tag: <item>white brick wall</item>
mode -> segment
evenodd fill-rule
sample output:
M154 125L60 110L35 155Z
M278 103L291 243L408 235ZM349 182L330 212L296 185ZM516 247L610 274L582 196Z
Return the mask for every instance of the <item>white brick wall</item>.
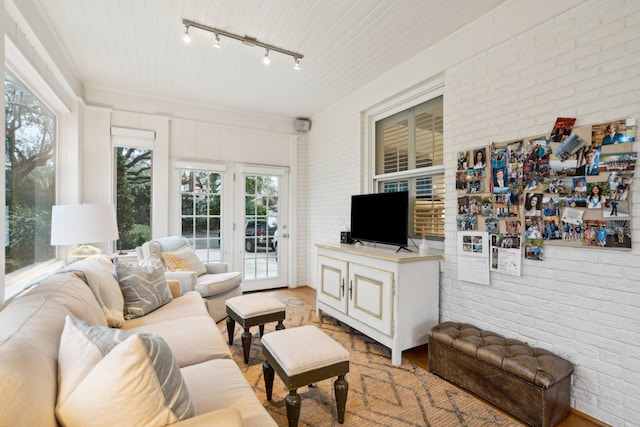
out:
M314 243L337 243L340 239L340 232L348 230L350 225L350 211L351 195L361 193L361 171L359 167L361 155L360 136L360 115L355 115L342 117L324 127L321 121L317 126L314 121L314 129L309 135L309 148L307 154L307 194L305 198L307 217L304 222L306 230L301 228L299 234L307 236L306 254L308 279L306 283L316 286L316 249Z
M627 117L640 118L640 0L591 0L573 3L566 13L552 12L557 2L537 2L534 12L527 1L513 0L506 3L504 9L484 18L480 29L489 21L494 26L485 43L476 43L478 32L461 30L449 40L393 71L398 78L419 75L420 80L406 80L406 88L414 87L443 71L445 83L445 158L447 195L445 256L441 278L441 320L467 321L512 337L523 336L535 340L537 345L565 356L577 365L573 380L571 407L614 426L640 426L640 267L640 172L633 184L634 250L625 252L546 246L544 262L524 261L521 278L492 273L490 287L457 281L455 164L455 152L482 145L549 133L557 116L577 117L579 126ZM305 235L307 279L303 282L316 286L316 242L337 242L344 223L348 224L350 195L361 192L363 138L361 112L397 94L388 92L389 76L385 76L314 118L314 127L308 137L305 218L301 223L300 236ZM470 46L490 45L491 40L502 41L484 51L474 52ZM524 25L514 30L505 29L504 22L517 22ZM632 150L639 151L640 142L635 142ZM506 31L514 31L512 36L504 37ZM530 16L539 17L539 22L531 21Z
M546 246L544 262L524 261L520 278L492 273L489 287L457 281L455 240L455 177L453 168L447 168L446 180L447 190L447 244L442 283L441 320L465 321L514 337L520 335L535 339L538 345L565 356L576 364L572 397L572 407L615 426L640 425L640 293L640 240L638 218L638 200L634 204L634 248L630 253ZM549 133L556 116L577 117L576 126L629 117L640 118L640 53L640 1L590 1L445 71L445 156L448 165L454 165L456 152L480 145ZM638 199L636 180L633 197ZM632 148L637 151L640 145L637 141Z

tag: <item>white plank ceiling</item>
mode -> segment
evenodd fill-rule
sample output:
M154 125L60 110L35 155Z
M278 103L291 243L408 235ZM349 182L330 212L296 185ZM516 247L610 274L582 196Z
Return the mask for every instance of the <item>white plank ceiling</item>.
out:
M62 44L77 75L85 86L146 95L197 104L288 117L310 117L362 86L409 59L498 6L505 0L34 0L44 19ZM181 19L187 19L303 54L302 70L293 70L293 58L275 52L271 52L271 65L263 65L264 48L244 46L240 41L222 37L220 50L213 46L213 34L194 28L190 30L192 41L188 46L182 40L184 29Z

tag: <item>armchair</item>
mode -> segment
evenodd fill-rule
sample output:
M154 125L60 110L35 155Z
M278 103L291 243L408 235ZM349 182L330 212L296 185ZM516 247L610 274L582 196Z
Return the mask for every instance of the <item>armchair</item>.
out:
M162 262L167 280L179 280L182 293L192 290L198 291L206 301L208 312L215 322L219 322L227 316L225 303L227 299L242 294L241 287L242 276L240 272L230 272L228 263L210 263L204 264L200 263L203 268L198 271L172 271L165 259L166 254L190 248L188 240L180 235L154 239L135 249L140 262L152 254Z

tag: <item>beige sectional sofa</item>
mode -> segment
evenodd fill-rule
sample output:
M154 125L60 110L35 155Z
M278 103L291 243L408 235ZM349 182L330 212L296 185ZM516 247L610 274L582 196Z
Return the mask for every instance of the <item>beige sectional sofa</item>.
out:
M102 326L96 329L118 332L113 329L108 329L104 306L96 295L96 287L115 285L104 278L97 284L94 276L89 287L86 274L71 271L53 274L4 306L0 312L0 426L25 426L54 427L60 425L56 412L62 372L57 356L62 355L61 342L67 331L65 324L69 315L89 325ZM144 316L124 321L120 329L138 334L149 333L161 336L170 348L183 379L195 414L189 418L172 423L177 426L244 426L267 427L276 425L253 391L232 359L224 338L209 314L200 294L190 290ZM145 402L144 390L130 402L111 401L103 402L114 414L122 415L128 403L134 405L136 397ZM99 388L94 392L99 396L108 396L107 391ZM95 413L96 421L105 419L105 414ZM118 384L112 377L103 384ZM83 354L71 354L83 360ZM110 265L102 260L105 269ZM118 281L113 274L111 280ZM127 425L125 421L117 425Z

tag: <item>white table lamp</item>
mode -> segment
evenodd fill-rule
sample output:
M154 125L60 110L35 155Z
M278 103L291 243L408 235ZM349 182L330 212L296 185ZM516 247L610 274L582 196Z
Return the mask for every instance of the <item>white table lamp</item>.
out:
M119 239L115 208L110 204L82 204L80 205L58 205L52 207L51 236L51 245L75 245L64 260L67 265L73 262L103 252L90 244L110 241Z

